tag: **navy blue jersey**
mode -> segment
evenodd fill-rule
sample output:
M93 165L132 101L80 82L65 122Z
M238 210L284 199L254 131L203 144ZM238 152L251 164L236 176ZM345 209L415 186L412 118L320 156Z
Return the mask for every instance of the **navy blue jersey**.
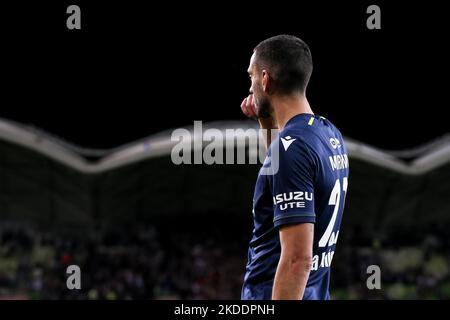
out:
M340 228L348 182L349 169L347 151L341 134L331 122L320 116L303 113L295 116L288 121L285 127L271 144L264 163L259 172L254 193L253 204L254 229L248 252L248 261L241 295L241 299L271 299L273 282L281 253L279 234L279 228L287 224L314 223L313 259L311 271L304 294L304 299L329 299L330 266L335 250Z

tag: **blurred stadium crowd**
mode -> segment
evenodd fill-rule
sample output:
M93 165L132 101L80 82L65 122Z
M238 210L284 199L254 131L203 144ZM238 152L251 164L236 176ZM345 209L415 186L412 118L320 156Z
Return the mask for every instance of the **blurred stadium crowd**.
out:
M205 165L177 166L170 161L170 135L161 134L122 148L96 161L85 158L74 147L43 134L6 121L0 121L0 259L0 298L7 299L239 299L252 228L251 201L259 165L209 166ZM332 265L331 296L335 299L450 299L450 201L450 136L409 152L385 153L363 144L353 143L349 188L343 221ZM66 267L73 264L81 268L81 290L68 290L66 286ZM367 290L367 266L374 264L381 268L381 290ZM121 160L121 166L107 167ZM229 123L223 123L223 128L234 127ZM234 123L239 128L246 124ZM108 170L97 170L106 166Z
M40 232L35 229L21 226L10 226L1 228L0 253L0 298L35 299L190 299L237 298L242 279L245 256L237 240L220 243L217 239L187 232L175 233L158 232L155 227L150 225L136 230L118 230L93 234L85 238L77 237L68 238L54 233ZM82 273L82 290L68 290L66 286L66 267L71 264L79 265Z
M218 228L192 232L189 225L183 222L184 229L150 225L118 229L68 237L58 232L50 232L23 225L3 224L0 230L0 297L4 299L211 299L238 299L244 272L248 234L237 229L231 235L228 228ZM420 243L397 246L394 241L369 240L357 232L348 232L348 236L338 243L338 250L333 261L332 284L332 299L450 299L450 263L449 254L450 244L447 238L439 237L439 233L425 235ZM71 264L79 265L82 273L82 290L68 290L66 286L66 267ZM381 290L368 290L366 286L366 267L372 264L380 265L382 275Z

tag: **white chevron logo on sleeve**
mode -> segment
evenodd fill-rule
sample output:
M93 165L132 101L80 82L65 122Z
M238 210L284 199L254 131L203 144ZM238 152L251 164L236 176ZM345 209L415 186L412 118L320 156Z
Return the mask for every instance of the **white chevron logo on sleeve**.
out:
M287 150L292 143L296 140L294 137L294 139L289 136L285 136L287 137L281 137L281 140L285 150L286 152Z

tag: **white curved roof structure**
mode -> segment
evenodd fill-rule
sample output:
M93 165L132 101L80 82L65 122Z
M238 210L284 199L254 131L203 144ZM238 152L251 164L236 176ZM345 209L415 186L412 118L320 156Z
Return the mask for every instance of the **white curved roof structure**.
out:
M51 135L39 129L21 124L8 120L0 119L0 140L19 145L46 156L67 166L84 173L99 173L148 159L158 157L170 155L172 147L177 143L171 140L172 129L109 150L89 149L76 146ZM350 158L357 159L407 175L418 175L426 173L450 162L450 133L432 142L411 150L393 151L382 150L346 137ZM244 120L246 121L229 121L211 122L203 125L204 129L215 128L221 131L226 139L235 139L235 136L225 135L225 129L247 129L251 128L258 129L255 121ZM193 126L185 128L193 133ZM88 157L96 158L96 161L89 161ZM412 159L409 161L402 160L405 158ZM194 139L202 139L197 135Z

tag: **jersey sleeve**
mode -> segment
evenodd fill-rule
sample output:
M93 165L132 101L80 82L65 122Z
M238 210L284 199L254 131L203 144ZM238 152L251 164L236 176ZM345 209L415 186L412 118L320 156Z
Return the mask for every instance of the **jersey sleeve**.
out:
M290 138L289 140L279 137L279 144L273 147L278 149L279 166L277 171L273 177L273 186L274 218L273 222L275 227L279 227L286 224L307 223L315 223L314 188L314 182L317 165L309 146L300 138Z

